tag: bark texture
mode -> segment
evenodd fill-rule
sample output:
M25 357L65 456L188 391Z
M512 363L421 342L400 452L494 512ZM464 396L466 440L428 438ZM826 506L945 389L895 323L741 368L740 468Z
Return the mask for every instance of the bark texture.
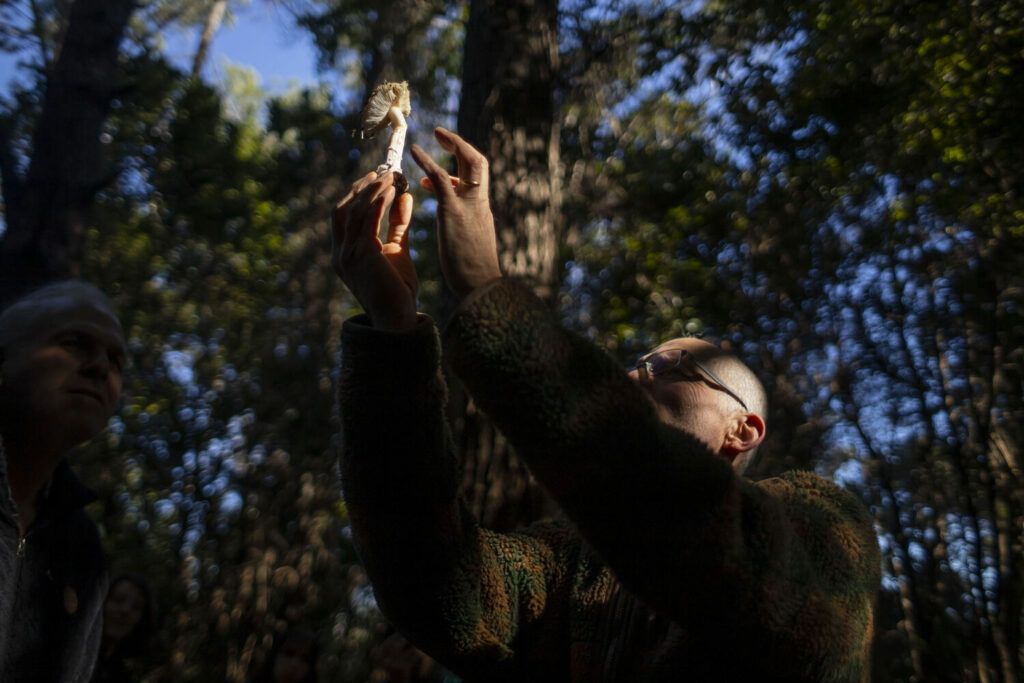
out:
M0 304L42 283L77 275L87 212L95 195L111 175L102 162L102 129L110 103L122 86L118 81L118 49L126 24L135 6L135 0L76 0L71 8L67 29L50 75L34 135L29 166L24 176L17 172L8 138L0 139L4 194L6 229L0 249Z
M491 171L491 202L498 234L499 255L504 274L525 278L541 298L552 304L557 291L561 193L559 182L559 130L555 96L558 69L557 6L556 0L521 0L515 2L472 0L466 33L461 96L457 131L488 157ZM453 381L451 406L465 466L464 489L485 526L504 531L535 519L550 509L550 502L502 436Z

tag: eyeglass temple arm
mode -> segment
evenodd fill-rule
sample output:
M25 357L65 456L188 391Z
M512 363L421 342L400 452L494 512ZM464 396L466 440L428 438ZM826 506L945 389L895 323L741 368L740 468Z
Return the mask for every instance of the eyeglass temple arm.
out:
M740 403L743 408L749 411L748 407L744 400L735 392L731 389L713 372L704 364L700 361L691 353L685 349L681 349L679 357L677 360L677 365L681 363L684 357L689 356L696 366L704 372L724 390L728 394Z

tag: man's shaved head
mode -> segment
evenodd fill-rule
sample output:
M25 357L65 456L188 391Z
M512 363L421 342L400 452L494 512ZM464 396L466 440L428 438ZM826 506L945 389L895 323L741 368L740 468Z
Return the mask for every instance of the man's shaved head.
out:
M752 463L759 444L764 435L767 407L766 393L758 377L735 354L707 341L689 337L681 337L664 342L645 357L660 357L662 368L641 373L634 369L633 374L653 399L662 418L666 422L696 436L717 452L727 456L737 471L742 472Z
M711 361L709 365L743 400L747 405L749 411L766 419L767 405L767 395L762 383L755 373L734 353L715 347L719 353Z

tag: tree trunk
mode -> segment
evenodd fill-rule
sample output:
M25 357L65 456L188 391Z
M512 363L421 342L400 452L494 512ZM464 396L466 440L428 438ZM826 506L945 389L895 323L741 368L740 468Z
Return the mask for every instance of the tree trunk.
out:
M540 297L552 304L557 293L560 198L558 163L559 127L554 94L558 67L557 8L556 0L520 0L516 2L472 0L466 34L461 98L458 119L458 132L486 155L491 163L491 201L498 233L499 253L504 274L526 278ZM453 381L451 402L465 465L465 490L485 525L502 531L537 518L549 505L523 464L510 451L506 442Z
M110 102L117 93L118 47L126 25L135 4L134 0L76 0L71 8L68 26L56 63L48 78L42 108L34 133L30 163L26 178L16 177L16 169L3 164L7 230L0 245L0 301L7 301L44 282L77 275L87 211L107 177L102 162L101 133ZM9 146L0 156L10 158ZM7 147L11 140L1 141Z
M223 21L227 6L227 0L215 0L210 8L193 61L190 77L194 80L198 79L202 68L207 58L210 46Z
M552 303L557 289L560 223L559 128L554 94L558 67L557 8L556 0L521 0L507 3L494 0L472 0L466 34L461 101L458 116L458 131L487 156L491 164L491 201L498 229L499 251L505 274L529 278L539 296Z

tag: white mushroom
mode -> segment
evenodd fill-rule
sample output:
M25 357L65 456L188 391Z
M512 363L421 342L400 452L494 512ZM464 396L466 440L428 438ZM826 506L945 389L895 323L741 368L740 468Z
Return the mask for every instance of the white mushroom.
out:
M385 162L375 170L379 174L390 171L395 174L395 186L399 193L404 192L408 185L400 167L407 129L405 117L411 113L410 96L407 82L389 82L385 81L375 87L370 94L361 114L360 121L360 128L356 131L362 139L370 138L390 125L392 129Z

